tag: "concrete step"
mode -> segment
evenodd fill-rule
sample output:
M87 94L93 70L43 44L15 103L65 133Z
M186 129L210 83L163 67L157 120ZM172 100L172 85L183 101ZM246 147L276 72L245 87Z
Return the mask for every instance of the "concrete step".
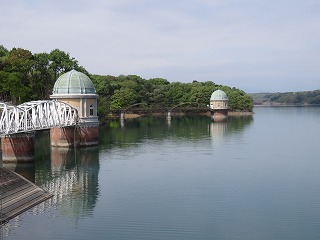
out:
M54 195L47 192L33 183L14 172L4 168L0 168L0 195L2 207L0 215L0 223L2 224L25 211L35 206L53 196Z

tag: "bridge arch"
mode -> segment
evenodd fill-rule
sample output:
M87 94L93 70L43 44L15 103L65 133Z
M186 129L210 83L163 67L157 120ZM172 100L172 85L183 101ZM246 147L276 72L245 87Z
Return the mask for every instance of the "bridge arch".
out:
M172 112L173 110L181 106L186 105L197 104L198 107L199 103L197 102L184 102L182 103L177 104L170 108L168 108L168 111Z
M135 106L142 105L149 105L146 103L141 102L143 103L136 103L129 106L124 109L123 111L126 111Z
M184 105L196 105L198 109L199 108L200 108L199 104L200 105L198 102L182 102L184 103L180 103L173 106L174 107L167 108L167 118L171 118L171 113L176 109ZM205 109L210 110L209 106L204 106L206 107L201 107L202 108L200 109Z
M69 126L76 125L78 121L78 110L65 103L53 100L42 100L40 101L35 101L27 102L17 106L15 106L5 103L0 103L0 135L7 135L32 131L52 128L53 127L64 127Z
M120 119L122 119L122 121L125 117L125 115L126 111L130 109L135 106L142 105L149 105L146 103L137 103L130 105L124 109L122 109L120 115Z

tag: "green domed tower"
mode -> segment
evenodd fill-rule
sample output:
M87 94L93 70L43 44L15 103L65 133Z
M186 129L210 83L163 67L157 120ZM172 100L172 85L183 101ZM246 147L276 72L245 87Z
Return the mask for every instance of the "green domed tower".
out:
M78 110L79 119L77 129L78 135L72 136L63 136L63 133L60 128L55 128L51 129L52 136L51 141L51 146L64 146L68 147L72 145L72 141L67 139L67 137L71 138L81 146L98 145L98 127L99 123L97 113L97 102L98 96L91 80L88 76L75 70L72 70L61 75L54 84L53 93L49 98L66 103ZM66 142L61 140L66 137ZM74 135L74 131L70 130L72 133ZM67 129L63 129L65 133Z
M228 100L229 102L229 100L225 92L219 89L212 93L210 100L210 108L213 112L212 117L214 120L222 120L226 118L227 118L228 114L229 106Z

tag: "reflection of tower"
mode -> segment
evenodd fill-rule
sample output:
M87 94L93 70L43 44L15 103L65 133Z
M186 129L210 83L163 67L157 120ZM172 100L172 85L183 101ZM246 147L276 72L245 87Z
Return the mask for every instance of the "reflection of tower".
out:
M97 115L97 100L98 96L90 78L84 74L78 71L72 70L60 76L54 84L53 93L50 98L66 103L78 110L79 121L76 130L74 127L56 128L52 128L50 132L51 136L51 146L58 146L69 147L74 145L87 146L98 145L98 127L99 123Z
M98 177L99 169L99 154L98 147L92 147L77 149L51 147L51 156L52 172L48 179L42 186L55 195L45 203L51 205L59 203L65 214L74 219L78 219L84 216L90 215L96 203L99 193Z
M220 142L223 138L227 131L227 122L211 122L209 126L210 135L213 142L216 143Z
M71 148L65 148L55 147L51 147L51 167L53 171L59 171L66 167L68 162L70 163L75 161L75 150Z
M170 127L171 127L171 114L169 111L168 114L166 118L167 122L167 126Z
M120 127L123 128L125 127L124 119L122 117L120 120Z
M210 99L210 109L213 110L212 115L213 120L219 122L217 121L222 121L226 119L228 117L228 113L229 107L228 98L225 92L221 90L217 90L213 92Z

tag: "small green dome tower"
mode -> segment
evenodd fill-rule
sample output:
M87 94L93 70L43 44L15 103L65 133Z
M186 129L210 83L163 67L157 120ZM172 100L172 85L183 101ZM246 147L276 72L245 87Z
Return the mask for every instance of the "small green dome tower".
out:
M53 93L49 98L66 103L75 108L78 112L79 119L77 127L79 131L78 138L80 146L96 145L98 142L98 128L99 122L97 114L97 102L98 96L91 80L88 76L83 73L74 70L68 72L61 75L56 81L53 88ZM63 138L58 129L51 129L53 136L61 136L58 138ZM62 140L60 139L56 141L52 138L51 139L52 146L59 145ZM63 143L66 145L71 145L71 140L70 143ZM58 132L55 135L54 131ZM68 138L65 135L64 138ZM69 138L72 136L68 136Z
M220 121L226 119L228 116L229 104L229 100L227 94L223 91L219 89L212 93L210 100L210 108L212 112L212 116L213 120L218 121Z

